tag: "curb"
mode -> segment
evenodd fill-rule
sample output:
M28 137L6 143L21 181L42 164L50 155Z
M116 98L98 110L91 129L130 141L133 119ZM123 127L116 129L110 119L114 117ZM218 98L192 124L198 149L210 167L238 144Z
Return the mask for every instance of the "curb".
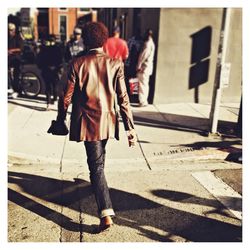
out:
M147 161L150 163L163 163L167 162L200 161L205 161L212 160L216 161L220 160L226 160L230 153L228 150L214 149L202 149L190 151L186 152L168 153L164 155L154 156L144 158L132 158L134 159L129 158L111 159L107 158L106 160L107 164L114 165L121 164L119 165L127 164L131 165L142 164ZM65 165L70 164L80 165L85 164L84 159L79 160L69 159L55 159L55 158L36 155L37 156L18 152L8 152L8 162L11 162L13 164L20 164L17 162L21 161L21 164L45 164L47 163L60 165L65 164Z

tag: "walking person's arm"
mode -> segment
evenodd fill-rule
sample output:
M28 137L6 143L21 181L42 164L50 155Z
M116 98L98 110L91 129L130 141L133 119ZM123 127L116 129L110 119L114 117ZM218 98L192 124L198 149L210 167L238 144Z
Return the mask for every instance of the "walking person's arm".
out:
M145 43L143 48L140 54L139 55L137 66L137 71L143 71L143 64L146 60L147 62L147 60L150 55L150 50L147 45L147 43Z
M134 146L137 139L134 127L134 124L132 112L130 106L129 98L127 92L124 76L124 67L122 61L121 63L118 71L117 78L116 92L117 94L118 102L120 109L120 113L123 121L124 127L127 132L128 139L129 143L129 146Z

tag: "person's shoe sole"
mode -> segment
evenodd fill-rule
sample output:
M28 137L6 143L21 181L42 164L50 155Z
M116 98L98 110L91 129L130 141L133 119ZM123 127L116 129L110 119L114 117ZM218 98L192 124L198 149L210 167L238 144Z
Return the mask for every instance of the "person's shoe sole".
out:
M99 234L100 233L109 231L114 225L114 223L108 225L104 225L100 226L99 224L98 229L97 227L94 231L94 234Z

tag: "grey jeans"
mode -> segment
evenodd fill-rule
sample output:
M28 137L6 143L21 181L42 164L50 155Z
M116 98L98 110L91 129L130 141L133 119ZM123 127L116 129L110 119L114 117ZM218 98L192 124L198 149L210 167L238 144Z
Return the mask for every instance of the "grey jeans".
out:
M114 216L115 214L112 207L112 203L110 197L109 189L107 183L104 172L105 158L106 151L105 149L107 142L107 138L106 140L96 141L86 141L84 142L87 155L87 161L90 173L90 179L93 189L95 196L96 201L97 203L98 211L100 218L107 216Z

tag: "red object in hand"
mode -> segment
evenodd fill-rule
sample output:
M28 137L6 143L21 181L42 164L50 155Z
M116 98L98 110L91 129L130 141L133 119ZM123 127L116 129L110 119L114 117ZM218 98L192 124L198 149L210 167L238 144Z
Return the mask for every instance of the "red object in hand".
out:
M139 83L138 78L130 78L129 81L130 93L131 95L135 95L138 94Z

